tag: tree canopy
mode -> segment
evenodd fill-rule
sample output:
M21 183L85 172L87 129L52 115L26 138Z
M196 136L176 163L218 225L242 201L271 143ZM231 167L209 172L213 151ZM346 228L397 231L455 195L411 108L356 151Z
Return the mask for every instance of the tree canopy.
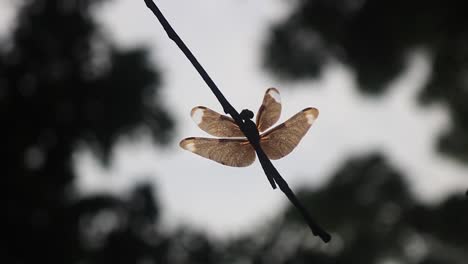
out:
M465 1L451 1L421 0L407 1L401 0L389 1L367 0L298 0L292 13L281 22L273 26L264 52L264 64L272 73L282 78L295 80L315 77L321 72L322 66L335 60L347 65L355 72L359 90L369 95L380 95L388 88L388 83L405 70L405 64L408 54L417 49L424 49L430 54L432 70L430 78L420 94L420 103L440 102L447 106L450 111L452 122L451 127L440 136L439 150L462 162L468 162L468 98L468 84L466 77L468 70L468 18L465 14L468 6Z
M6 263L21 263L43 261L50 263L67 263L80 260L80 252L86 247L81 244L79 229L98 220L85 220L93 211L107 223L113 219L111 214L104 213L110 208L118 207L121 214L131 216L132 212L126 202L112 197L98 197L84 201L77 201L71 186L76 175L72 168L73 153L82 145L92 149L103 162L107 161L112 146L120 136L136 134L141 130L150 131L154 139L162 143L167 141L173 124L169 115L156 100L161 77L158 70L148 59L147 51L143 49L121 50L116 47L98 26L91 13L94 7L104 1L36 0L24 2L18 12L14 31L10 35L9 42L0 48L0 116L3 124L0 131L4 186L6 193L6 238L8 242ZM136 201L151 207L154 202L146 189L139 190L144 199ZM141 234L132 230L135 240L142 240ZM155 210L144 213L155 215ZM135 223L126 223L129 227Z

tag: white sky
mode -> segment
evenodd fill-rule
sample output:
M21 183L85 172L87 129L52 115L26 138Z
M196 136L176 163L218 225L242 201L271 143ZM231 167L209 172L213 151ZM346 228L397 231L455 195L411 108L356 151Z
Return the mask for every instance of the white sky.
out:
M434 152L436 136L450 124L447 113L442 106L420 107L413 99L430 74L430 57L422 51L418 51L408 58L408 71L393 82L387 95L373 100L356 92L353 73L342 65L329 66L319 80L296 83L281 82L261 69L261 52L269 27L290 12L284 1L212 0L195 1L183 0L159 0L158 4L170 22L237 110L247 108L257 111L265 90L272 86L280 89L283 105L282 121L305 107L312 106L320 109L320 116L296 150L274 164L293 189L303 186L318 187L352 155L361 155L377 150L384 151L391 163L405 173L412 188L423 200L437 202L448 192L461 191L468 186L468 168ZM272 191L258 163L246 168L233 168L223 166L180 149L178 143L181 138L192 136L207 136L191 120L189 114L192 107L202 104L222 113L221 107L214 96L175 44L167 38L162 28L142 0L118 0L104 6L97 14L111 37L123 47L133 47L142 44L153 49L153 60L163 70L164 86L161 93L167 107L175 118L177 127L173 141L165 148L153 147L150 140L144 139L136 143L123 140L116 149L113 166L109 172L101 168L85 150L76 154L78 177L77 187L86 194L97 191L126 192L137 182L150 181L155 183L163 209L163 220L171 226L186 223L216 235L232 235L248 231L272 217L288 202L280 191ZM11 19L11 8L4 8L5 2L0 5L0 32L5 32Z

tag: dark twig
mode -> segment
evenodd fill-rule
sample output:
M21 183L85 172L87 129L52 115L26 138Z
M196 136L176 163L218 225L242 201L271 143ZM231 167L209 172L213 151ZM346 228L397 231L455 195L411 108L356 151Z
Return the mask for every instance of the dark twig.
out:
M151 0L145 0L146 5L154 14L162 25L168 36L179 47L195 68L215 95L222 106L225 113L231 115L231 116L253 146L256 152L263 169L273 189L276 189L276 183L283 192L304 217L313 234L320 237L324 242L328 242L332 237L316 223L308 213L291 190L286 182L281 176L261 148L259 142L259 133L253 121L238 113L235 109L227 100L189 49L170 25L154 2Z

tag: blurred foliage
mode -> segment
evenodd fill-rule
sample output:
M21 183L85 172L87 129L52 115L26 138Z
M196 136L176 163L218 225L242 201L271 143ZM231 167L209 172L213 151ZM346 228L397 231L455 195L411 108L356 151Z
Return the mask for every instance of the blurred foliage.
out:
M272 28L267 44L264 56L265 66L277 76L287 79L299 79L317 77L323 65L336 60L350 66L355 74L361 91L373 95L380 94L388 88L388 83L405 70L405 60L411 51L422 48L430 52L432 59L432 73L428 82L421 93L420 98L422 103L441 102L449 107L453 123L449 130L442 135L439 144L439 150L463 162L468 162L468 64L468 17L466 13L468 2L459 0L454 1L420 0L409 1L399 0L390 1L368 0L297 0L295 8L287 18Z
M79 261L83 254L93 252L87 246L100 243L102 224L120 231L115 234L115 247L125 248L132 243L143 252L152 251L138 246L144 244L148 248L141 231L135 228L151 228L150 222L157 210L136 207L130 202L104 196L81 201L75 201L72 185L76 175L72 169L72 156L79 146L88 146L106 163L112 146L121 135L140 135L150 132L156 141L163 143L169 139L172 123L169 116L156 100L160 78L159 73L149 61L147 51L143 49L123 50L116 48L100 29L91 15L95 7L103 1L47 0L22 1L13 32L8 41L1 46L0 57L0 115L2 126L0 132L3 185L6 201L5 212L6 223L4 235L7 245L7 259L2 263L32 263L38 260L50 263L66 263ZM146 189L135 191L135 195L143 195L144 204L149 208L154 204ZM84 226L91 233L89 238L78 230ZM143 211L151 215L141 215ZM83 244L87 239L92 242Z
M409 190L402 174L390 166L383 156L377 154L373 154L364 157L352 159L345 163L324 187L317 190L303 189L298 195L325 228L332 232L332 241L328 244L323 244L319 238L313 236L294 207L289 206L282 216L275 220L271 227L249 237L245 237L233 242L229 251L236 252L237 260L230 263L239 263L243 259L250 259L254 263L398 263L418 264L427 263L463 264L468 258L468 224L468 199L461 194L449 198L439 205L428 206L415 199Z

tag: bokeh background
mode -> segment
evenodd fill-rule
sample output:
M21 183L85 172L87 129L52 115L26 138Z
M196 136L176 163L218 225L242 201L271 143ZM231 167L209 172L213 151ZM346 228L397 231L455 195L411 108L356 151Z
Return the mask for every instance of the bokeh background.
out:
M184 151L178 147L179 139L190 136L206 136L189 118L191 108L200 104L222 112L220 105L183 55L169 39L142 0L1 0L0 5L0 103L3 180L6 253L1 263L289 263L466 263L468 256L468 202L464 194L468 187L468 18L464 1L294 0L246 0L156 1L164 13L233 105L239 110L246 108L257 111L266 88L274 86L281 91L283 106L282 121L305 107L312 106L320 110L319 118L295 151L274 164L315 217L333 236L332 243L324 244L314 236L280 191L272 191L258 163L243 169L226 167Z

